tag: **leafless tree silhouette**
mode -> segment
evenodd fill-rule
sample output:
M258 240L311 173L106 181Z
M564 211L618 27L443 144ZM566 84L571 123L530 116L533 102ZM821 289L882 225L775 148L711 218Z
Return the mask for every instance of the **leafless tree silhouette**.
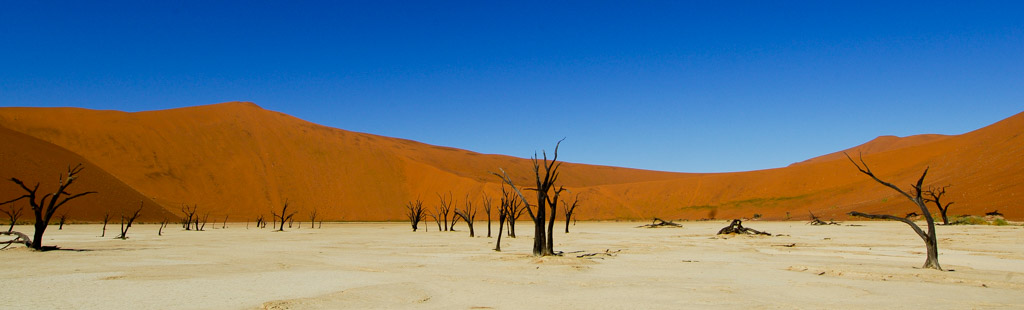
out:
M955 202L949 202L944 204L940 201L945 194L947 188L951 186L949 185L945 186L939 187L932 187L923 193L929 196L928 198L924 198L926 202L930 202L934 203L939 210L943 221L943 225L949 225L947 213L949 206Z
M927 250L927 258L922 268L930 268L942 270L938 260L937 240L936 236L934 220L927 208L925 201L922 197L922 185L929 169L926 167L916 184L912 184L913 194L908 193L896 186L880 179L872 172L861 155L860 157L860 165L847 154L843 154L853 163L860 172L870 177L877 182L896 191L918 206L927 222L928 232L926 233L915 223L910 219L889 215L885 215L867 214L855 211L849 213L849 215L874 219L883 219L899 221L905 223L911 227L925 243Z
M487 217L487 237L490 238L492 237L491 215L492 211L492 200L485 192L483 195L482 201L484 208L485 213Z
M316 208L313 208L311 212L310 213L309 212L310 216L311 229L315 228L317 214L318 212Z
M127 238L126 234L128 230L132 225L135 220L140 214L143 208L143 204L144 203L140 202L140 206L132 215L127 217L122 214L121 217L121 235L116 237L123 240Z
M423 220L424 215L424 211L423 204L421 200L417 199L415 202L411 201L407 203L406 208L407 209L406 214L410 222L413 232L417 231L419 222Z
M518 200L516 194L506 189L504 183L502 183L502 196L500 199L500 204L498 209L499 225L498 238L497 236L495 251L501 251L501 238L503 234L503 228L511 213L513 208L513 201Z
M284 231L284 227L285 223L293 217L298 211L293 211L289 214L288 211L289 203L286 201L283 206L280 215L272 211L272 215L277 219L280 219L280 227L277 231Z
M110 218L110 214L111 213L107 212L104 214L103 223L101 237L105 237L105 234L106 228Z
M181 220L182 225L185 230L191 230L194 221L198 221L196 214L198 206L197 204L193 206L189 206L188 204L182 204L181 211L183 213L182 222ZM198 230L198 225L196 225L196 230Z
M579 199L579 194L576 194L574 200L571 205L564 201L563 202L563 208L565 219L565 233L569 233L569 226L573 216L573 212L574 212L578 205Z
M207 214L206 212L202 218L201 225L200 227L200 221L198 216L195 217L195 222L196 230L199 231L204 231L206 225L208 221L210 213L208 211Z
M454 213L465 221L470 231L470 237L475 237L474 227L474 223L477 212L477 210L469 199L468 194L465 203L465 208L461 210L456 208Z
M453 217L453 221L450 226L448 218L454 203L454 199L450 191L447 196L447 197L440 194L437 194L440 200L440 204L437 215L444 222L443 231L450 231L452 226L454 226L454 214Z
M66 222L67 218L67 213L64 213L60 215L58 219L59 227L59 228L57 229L62 230L62 228Z
M10 221L8 232L12 232L14 226L17 222L24 210L24 207L16 207L13 203L7 208L9 209L2 210L8 217Z
M508 230L508 237L512 238L516 238L516 232L515 228L519 218L528 210L522 201L521 201L515 191L511 191L510 194L515 198L509 201L509 208L508 213L506 218ZM532 220L533 215L531 211L530 215Z
M260 214L262 215L258 215L256 219L256 225L258 228L262 228L266 226L265 225L264 215Z
M165 228L168 223L169 222L167 218L163 218L163 219L160 224L158 232L158 236L162 236L162 232L163 228Z
M71 167L69 166L65 175L61 175L58 180L58 188L52 193L48 193L42 196L38 201L36 200L39 187L39 182L33 188L29 188L24 182L16 178L9 179L24 190L26 194L8 201L0 203L0 206L15 202L23 199L27 199L35 216L35 229L34 236L31 247L37 250L43 250L42 237L52 217L57 210L69 201L91 194L95 194L97 192L91 191L75 194L68 193L67 188L74 184L83 168L81 164Z

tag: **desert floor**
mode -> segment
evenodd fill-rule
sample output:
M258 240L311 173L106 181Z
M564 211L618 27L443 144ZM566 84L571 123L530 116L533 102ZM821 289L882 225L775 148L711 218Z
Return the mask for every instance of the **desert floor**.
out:
M782 235L715 237L717 231L727 222L683 222L684 228L635 228L642 223L582 222L555 236L556 250L565 251L565 257L531 257L532 227L525 221L518 225L519 239L502 238L504 252L493 252L495 238L471 237L461 223L458 232L411 231L407 223L328 223L321 229L300 228L281 232L249 227L244 223L228 223L228 227L196 232L170 226L158 237L156 224L137 225L129 231L129 240L112 239L119 227L110 225L106 238L99 238L100 225L66 225L63 230L49 228L43 243L68 249L38 253L19 246L0 251L3 280L1 309L331 309L344 308L513 309L538 307L546 309L731 308L1024 308L1024 226L938 226L941 264L951 272L922 269L924 244L905 224L893 222L845 222L861 226L810 226L800 222L747 222L745 226ZM486 222L477 224L477 234L487 236ZM577 258L585 253L603 253L607 250L615 254ZM31 226L16 226L16 230L31 232Z

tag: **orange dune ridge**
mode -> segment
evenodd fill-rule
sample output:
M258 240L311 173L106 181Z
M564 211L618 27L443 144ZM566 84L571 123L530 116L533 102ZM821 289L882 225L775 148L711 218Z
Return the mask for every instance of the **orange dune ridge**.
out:
M199 204L200 213L210 212L212 219L228 216L230 221L250 220L278 209L286 201L300 211L295 217L302 221L313 208L327 220L403 220L405 203L421 198L429 210L439 203L437 195L451 192L460 208L467 199L479 207L484 193L497 202L501 183L492 173L503 167L520 186L532 186L532 165L528 159L484 154L317 125L249 103L233 102L213 105L133 113L66 108L0 108L0 125L25 135L4 145L13 152L0 165L0 177L7 178L29 172L15 168L36 160L92 162L89 170L103 171L162 206L169 213L178 213L181 204ZM751 217L757 214L770 219L807 219L809 210L824 219L846 220L849 210L903 215L916 209L911 203L859 173L840 152L780 168L747 172L700 174L676 173L568 163L562 167L561 184L572 192L562 197L580 196L579 219L647 219L652 217L693 219ZM904 138L882 137L846 151L853 155L860 153L879 177L909 188L927 165L931 167L925 185L952 185L944 199L955 202L949 215L980 214L997 209L1011 219L1024 219L1022 205L1024 142L1024 113L987 127L958 136L924 135ZM84 200L68 208L87 221L101 218L108 204ZM16 185L0 183L0 195L16 195ZM103 182L99 176L82 174L81 189L91 182ZM53 156L47 147L74 154ZM100 190L99 197L126 195Z

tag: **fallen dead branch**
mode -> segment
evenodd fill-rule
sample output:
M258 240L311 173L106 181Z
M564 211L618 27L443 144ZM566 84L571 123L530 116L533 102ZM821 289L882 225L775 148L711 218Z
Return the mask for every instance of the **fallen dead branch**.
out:
M676 223L672 221L666 221L659 218L654 218L652 223L650 224L643 225L639 226L636 227L639 228L653 228L672 227L676 227L680 228L683 226L680 224Z
M587 253L579 255L577 255L577 258L582 258L593 259L595 258L602 259L605 257L612 257L616 256L617 253L621 252L621 250L611 251L607 249L603 252Z
M771 236L771 234L766 232L759 231L754 229L748 228L742 226L742 221L738 219L734 219L729 226L723 228L717 233L718 235L729 234L739 234L760 235L764 235Z
M5 249L12 244L19 243L23 244L27 247L31 247L31 240L26 234L16 231L5 231L0 233L0 235L13 235L17 238L7 241L0 242L0 244L6 244L1 249Z
M840 225L839 223L832 221L826 222L821 220L811 212L809 211L812 220L806 224L818 226L823 225Z

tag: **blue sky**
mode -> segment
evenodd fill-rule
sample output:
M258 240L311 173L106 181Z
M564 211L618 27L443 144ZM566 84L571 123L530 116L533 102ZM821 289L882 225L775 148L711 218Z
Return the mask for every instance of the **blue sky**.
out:
M473 1L404 2L376 1L317 2L105 1L97 4L74 1L1 1L0 6L0 106L65 106L132 111L161 109L244 100L323 125L482 152L527 157L565 137L560 158L573 162L684 172L722 172L775 168L860 144L880 135L962 134L1024 111L1024 4L1018 1L977 3L832 1L579 2Z

